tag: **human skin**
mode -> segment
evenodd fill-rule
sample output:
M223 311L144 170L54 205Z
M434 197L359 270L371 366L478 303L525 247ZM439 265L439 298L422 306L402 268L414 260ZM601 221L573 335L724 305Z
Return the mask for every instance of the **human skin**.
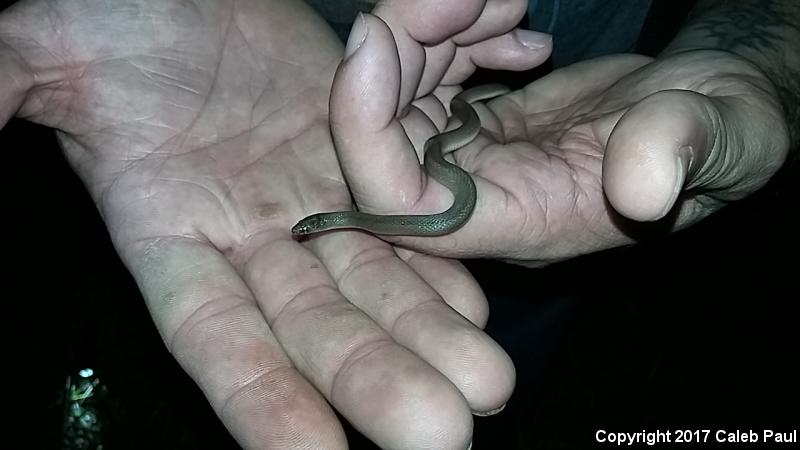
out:
M666 51L656 58L630 54L610 55L561 68L515 92L478 106L485 133L470 145L451 154L457 164L472 174L478 189L478 203L470 221L461 229L444 237L384 237L387 241L423 252L450 257L491 257L529 266L541 266L572 257L635 242L641 232L682 229L761 188L782 165L797 131L800 61L800 8L795 1L701 1L693 16ZM331 99L332 131L344 172L360 210L380 214L427 214L445 209L451 200L448 191L424 175L418 163L423 142L446 125L446 104L473 71L476 59L468 56L472 35L452 25L455 20L449 12L456 7L467 10L481 1L441 1L422 24L413 18L424 6L384 2L354 25L345 59L334 81Z
M313 210L351 208L329 132L328 109L330 86L344 49L324 21L302 2L289 0L187 1L20 1L0 14L0 125L15 116L54 128L68 160L95 201L117 251L136 280L167 348L203 391L216 413L243 448L346 448L346 439L333 407L366 436L382 447L467 448L472 432L472 413L491 412L506 403L514 386L514 368L508 356L482 330L489 310L479 287L459 262L401 250L364 233L339 233L300 243L290 235L290 225ZM533 66L547 58L549 46L533 51L513 39L489 41L474 54L491 64ZM492 32L501 35L512 32L513 24Z

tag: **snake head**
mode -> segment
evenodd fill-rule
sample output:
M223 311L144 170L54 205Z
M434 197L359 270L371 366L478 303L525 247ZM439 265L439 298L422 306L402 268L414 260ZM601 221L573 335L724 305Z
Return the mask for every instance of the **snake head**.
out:
M318 214L316 214L307 217L299 221L291 230L292 234L296 236L308 235L316 232L321 230L326 222L322 216Z

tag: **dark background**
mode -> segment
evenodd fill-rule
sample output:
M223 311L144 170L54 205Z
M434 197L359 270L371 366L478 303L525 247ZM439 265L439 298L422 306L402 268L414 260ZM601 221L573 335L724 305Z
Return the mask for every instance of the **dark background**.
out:
M535 271L486 261L469 263L493 302L488 330L509 352L517 365L519 382L507 409L495 417L475 419L475 448L583 449L593 447L594 432L600 427L614 432L686 428L764 429L800 428L797 355L798 331L798 183L796 167L785 168L765 189L683 232L672 234L653 233L639 245L585 257ZM65 379L83 367L93 367L101 384L90 406L98 413L104 449L224 449L237 448L196 387L171 358L159 338L135 284L115 254L95 207L61 155L51 130L13 119L0 133L4 167L5 292L4 339L7 404L6 439L19 439L22 448L62 448ZM353 448L370 448L352 429Z

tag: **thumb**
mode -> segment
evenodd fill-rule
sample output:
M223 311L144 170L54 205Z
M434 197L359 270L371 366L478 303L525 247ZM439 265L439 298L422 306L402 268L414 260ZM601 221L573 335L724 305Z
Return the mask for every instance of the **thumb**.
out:
M29 90L33 85L33 77L27 66L17 52L0 39L0 77L3 81L0 84L0 128L2 128L18 111L25 100Z
M713 98L692 91L670 90L656 93L642 100L624 113L609 136L603 163L603 186L607 199L616 211L632 220L653 221L666 217L685 189L697 189L720 201L732 201L743 197L761 187L780 166L786 151L774 151L784 145L769 130L775 126L774 114L747 101L733 97Z

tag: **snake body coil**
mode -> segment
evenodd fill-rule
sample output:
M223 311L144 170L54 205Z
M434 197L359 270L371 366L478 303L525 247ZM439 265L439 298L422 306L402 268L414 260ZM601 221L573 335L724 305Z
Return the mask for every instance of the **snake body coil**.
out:
M443 156L467 145L475 139L481 130L480 120L471 103L507 93L510 89L501 85L492 84L481 86L464 91L452 99L450 106L451 112L463 123L460 127L451 131L433 136L424 145L424 168L429 175L450 190L454 197L453 204L444 212L427 215L377 215L354 211L343 211L313 214L301 220L292 229L293 235L306 235L333 229L360 229L379 235L438 236L451 233L462 227L470 217L475 207L477 195L475 185L470 175L459 167L445 160Z

